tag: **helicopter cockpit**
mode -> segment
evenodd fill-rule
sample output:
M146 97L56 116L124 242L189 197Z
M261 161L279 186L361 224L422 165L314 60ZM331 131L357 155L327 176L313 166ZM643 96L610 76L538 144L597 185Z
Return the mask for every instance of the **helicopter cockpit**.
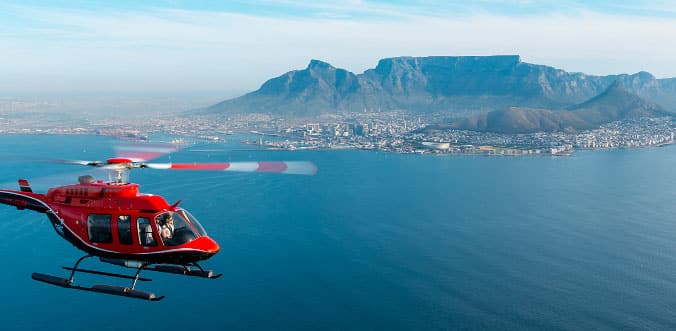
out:
M206 232L197 219L184 209L179 208L175 211L169 211L161 213L155 216L155 220L159 234L165 246L178 246L194 240L201 236L206 236Z

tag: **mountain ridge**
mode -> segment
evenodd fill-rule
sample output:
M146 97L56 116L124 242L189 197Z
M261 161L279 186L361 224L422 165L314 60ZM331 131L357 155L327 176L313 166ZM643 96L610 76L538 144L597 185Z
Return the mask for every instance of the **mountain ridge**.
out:
M657 103L667 109L676 110L676 78L658 79L648 72L600 76L588 75L576 72L569 72L549 66L522 62L519 55L494 55L490 56L454 56L396 57L380 59L375 67L358 74L333 66L326 62L314 59L303 69L293 70L264 82L259 89L239 97L223 101L197 111L199 113L269 113L285 116L313 116L330 113L368 112L398 110L413 112L484 112L515 107L554 109L565 109L590 99L607 90L612 83L619 80L627 90L651 102Z

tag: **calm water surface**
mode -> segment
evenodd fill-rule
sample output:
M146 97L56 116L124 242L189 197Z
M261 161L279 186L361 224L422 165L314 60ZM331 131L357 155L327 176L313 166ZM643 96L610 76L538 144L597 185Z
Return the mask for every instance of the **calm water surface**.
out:
M168 297L156 303L64 289L32 281L30 275L33 271L67 276L59 267L72 265L82 253L56 235L43 215L0 205L0 249L4 268L0 275L3 330L147 330L151 329L266 330L306 330L569 329L676 329L676 146L662 148L576 152L572 157L438 157L355 151L253 152L199 152L181 151L171 156L172 161L314 160L320 170L314 177L232 173L135 171L132 176L144 192L162 194L170 203L183 198L182 206L196 215L223 250L203 265L225 274L218 280L195 279L147 272L153 281L138 286ZM0 136L0 182L16 187L16 177L34 178L70 171L60 179L62 184L76 181L78 168L29 162L33 158L106 159L112 155L111 140L103 137L69 136ZM76 281L83 284L108 283L127 285L117 280L78 274ZM90 261L81 266L118 272L127 270Z

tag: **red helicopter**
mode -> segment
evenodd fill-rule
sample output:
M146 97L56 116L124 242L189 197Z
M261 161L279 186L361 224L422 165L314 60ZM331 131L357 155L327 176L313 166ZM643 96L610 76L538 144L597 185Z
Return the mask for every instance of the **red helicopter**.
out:
M174 145L146 144L125 144L115 146L117 157L104 161L59 161L65 163L84 165L104 169L108 174L108 180L96 180L90 175L79 176L77 184L55 187L50 189L44 194L34 192L26 179L18 179L20 191L0 189L0 203L13 206L20 210L32 210L46 215L57 233L86 254L77 260L73 267L62 267L70 272L69 278L65 278L39 273L31 274L34 280L66 288L116 295L153 301L158 301L164 298L153 293L136 289L137 281L151 281L139 275L145 270L214 279L222 275L202 268L199 262L210 258L220 250L219 245L209 237L199 221L186 210L179 207L180 200L170 205L165 199L158 195L140 193L138 184L128 182L130 170L136 168L146 168L168 170L194 170L268 172L311 175L317 171L314 163L302 161L206 163L150 163L146 161L177 150ZM132 280L129 287L97 284L89 287L73 284L76 272L86 273ZM89 257L97 257L103 262L136 269L135 276L78 268L81 262Z

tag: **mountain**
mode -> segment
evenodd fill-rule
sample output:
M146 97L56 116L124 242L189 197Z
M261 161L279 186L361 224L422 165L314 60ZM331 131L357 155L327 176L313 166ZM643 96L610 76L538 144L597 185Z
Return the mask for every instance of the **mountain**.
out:
M570 131L575 131L596 128L603 124L618 120L631 119L637 119L641 117L656 117L673 116L673 113L658 105L647 101L627 90L619 80L618 80L609 86L607 90L585 102L569 107L564 110L537 109L516 107L476 115L447 124L430 126L420 131L425 132L439 130L456 129L502 133L520 133Z
M568 109L589 124L596 125L622 119L636 119L642 117L654 117L673 116L673 113L654 103L649 102L628 91L619 80L611 85L605 92L581 104L570 107Z
M336 108L341 106L341 101L349 97L359 89L359 84L357 76L345 70L336 68L327 63L313 59L306 69L293 71L269 80L263 84L259 90L240 97L222 102L208 108L205 112L232 111L246 113L250 112L291 114L303 116L312 114L318 109L324 110Z
M646 72L629 75L592 76L581 73L571 73L548 66L522 62L518 55L502 55L498 56L468 56L394 57L380 60L375 68L356 74L313 59L305 69L291 71L267 81L257 91L198 110L202 113L236 112L241 113L257 112L296 116L309 116L325 113L402 110L414 112L444 112L489 111L514 107L560 109L580 103L602 93L614 82L619 80L627 90L649 101L658 103L670 110L676 110L676 79L658 79Z
M447 124L430 125L419 132L428 132L441 130L454 129L477 131L484 132L507 133L520 133L569 131L575 128L587 127L587 124L569 112L517 107L511 107L504 110L490 112L476 115Z

